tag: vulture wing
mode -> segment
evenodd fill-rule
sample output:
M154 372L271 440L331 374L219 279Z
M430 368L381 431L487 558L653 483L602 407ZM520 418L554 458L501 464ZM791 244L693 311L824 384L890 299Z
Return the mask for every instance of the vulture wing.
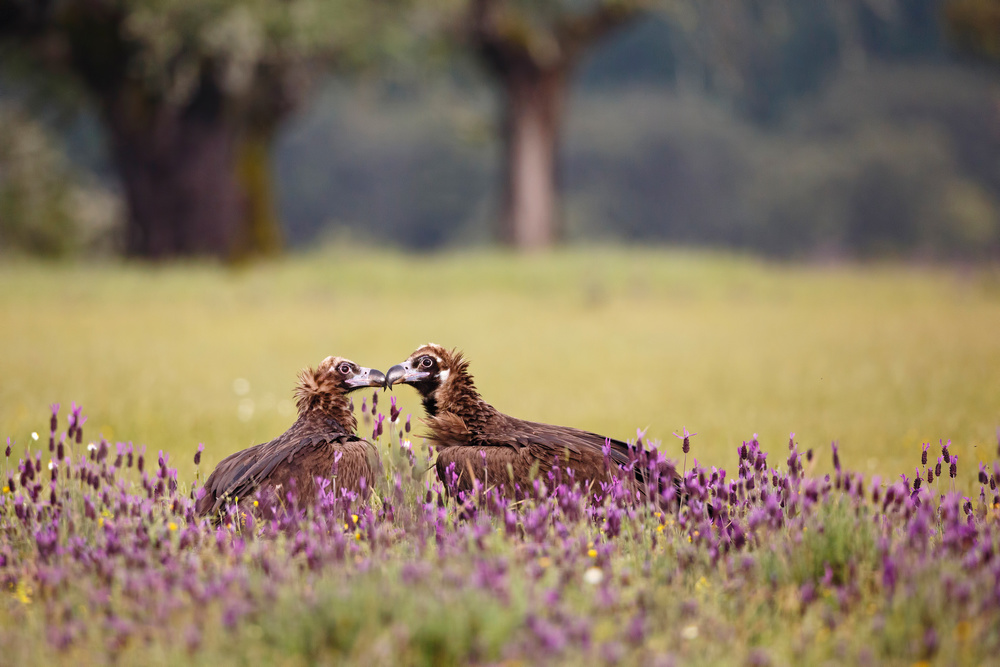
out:
M314 477L331 477L337 452L342 456L338 463L337 486L357 491L360 478L364 477L370 484L373 480L375 463L378 459L377 452L370 443L354 435L313 433L294 438L287 433L273 441L252 447L237 453L224 460L206 482L207 493L199 505L199 511L207 510L214 515L227 503L237 498L249 499L261 488L272 488L278 491L294 478L300 498L315 493ZM284 494L279 491L276 498L281 499Z
M197 503L197 512L202 515L217 512L217 500L225 495L226 490L234 486L261 457L262 449L271 443L262 443L234 453L223 459L205 481L204 488L207 492Z
M604 458L604 444L610 443L609 457L613 463L627 466L630 462L630 447L627 443L577 429L521 420L504 415L487 427L471 433L461 418L453 413L442 412L425 420L431 430L430 437L439 449L436 465L440 479L444 480L447 467L453 463L460 478L459 489L467 487L465 480L481 476L484 466L487 477L493 480L507 480L512 471L515 479L527 479L533 466L543 473L549 470L557 458L575 470L577 479L602 480L609 474ZM645 482L643 472L637 468L634 473L638 481Z
M558 426L508 418L511 422L515 422L509 430L515 435L515 441L522 446L531 446L547 453L551 452L551 456L567 456L572 461L589 461L596 455L603 463L603 449L607 443L611 443L609 455L613 462L625 466L630 463L630 450L635 450L626 443L597 434L569 427Z

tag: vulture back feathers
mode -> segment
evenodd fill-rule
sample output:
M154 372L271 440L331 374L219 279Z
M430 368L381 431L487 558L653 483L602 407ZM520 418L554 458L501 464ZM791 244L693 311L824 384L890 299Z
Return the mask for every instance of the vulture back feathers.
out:
M459 492L472 489L474 478L489 485L504 485L505 492L511 493L515 484L525 491L533 472L543 476L556 466L571 471L576 482L591 482L593 491L599 490L599 484L617 476L632 489L643 495L652 476L645 463L649 456L624 442L579 429L528 421L503 414L483 399L476 388L463 355L455 350L449 351L439 345L429 344L418 348L405 362L388 369L386 384L406 383L415 387L422 397L430 439L437 449L436 469L441 482ZM664 478L656 484L673 479L674 472L668 464L658 460L656 473ZM627 472L622 472L617 466L624 466Z

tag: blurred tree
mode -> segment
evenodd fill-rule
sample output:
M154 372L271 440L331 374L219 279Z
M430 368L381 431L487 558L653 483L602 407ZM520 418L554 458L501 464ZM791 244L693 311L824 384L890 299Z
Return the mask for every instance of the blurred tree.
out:
M863 70L871 59L936 57L940 55L939 22L940 0L762 0L734 3L723 0L685 0L684 13L674 13L672 25L684 38L677 41L681 60L686 66L685 79L703 84L708 90L729 99L736 110L759 124L777 123L787 103L819 89L837 72Z
M645 4L640 0L545 0L472 0L468 10L465 37L501 90L503 105L502 138L504 155L503 178L503 199L499 231L502 242L526 250L544 248L556 242L560 234L557 209L557 157L570 78L582 55L605 36L634 17Z
M948 0L945 9L945 17L950 36L960 46L971 51L995 60L1000 59L1000 0Z
M0 98L0 252L6 255L19 253L48 258L62 258L77 252L106 253L114 251L116 238L114 232L120 221L117 198L93 178L73 167L60 149L58 138L53 136L47 127L19 104Z
M67 72L84 86L95 100L110 137L111 151L128 203L126 249L129 255L152 258L205 254L230 259L277 251L282 245L271 193L270 146L276 127L300 103L317 66L353 67L375 51L390 24L389 3L358 0L58 0L0 0L0 38L52 71Z

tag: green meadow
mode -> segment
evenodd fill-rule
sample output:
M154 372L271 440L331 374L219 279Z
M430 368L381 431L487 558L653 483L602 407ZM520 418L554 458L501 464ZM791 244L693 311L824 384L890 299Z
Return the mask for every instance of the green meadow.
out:
M203 470L233 451L281 434L293 420L291 393L298 370L335 354L384 370L428 340L464 350L482 394L501 410L520 417L574 426L621 438L634 438L639 428L677 460L682 456L673 432L695 431L690 457L734 472L738 445L757 433L764 448L780 456L791 431L802 450L816 449L820 473L830 466L830 442L838 441L845 467L870 475L912 474L922 443L950 439L960 459L960 484L971 489L979 460L991 460L1000 426L1000 273L994 268L931 267L896 264L783 265L745 257L688 251L580 249L524 258L490 250L425 256L344 246L237 269L214 265L50 264L6 260L0 269L0 433L23 445L47 426L50 403L84 405L86 438L128 442L171 453L183 476L194 474L190 455L204 442ZM416 422L422 414L414 393L404 386L393 393Z

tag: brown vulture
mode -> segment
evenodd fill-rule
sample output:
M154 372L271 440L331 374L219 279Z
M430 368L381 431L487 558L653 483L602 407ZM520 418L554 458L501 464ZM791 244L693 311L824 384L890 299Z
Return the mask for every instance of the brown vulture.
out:
M477 478L488 485L504 485L504 491L510 494L515 483L526 492L533 469L543 479L557 462L562 469L572 469L576 482L592 482L591 492L599 491L599 482L608 481L613 472L627 483L640 482L634 486L645 496L645 471L637 464L628 475L612 469L608 462L628 466L638 451L624 442L574 428L526 421L503 414L488 403L478 393L468 369L469 364L457 350L448 351L434 343L419 347L406 361L389 369L386 376L386 387L401 383L412 385L421 395L429 430L428 437L438 451L436 467L439 478L448 487L447 470L453 462L458 480L456 492L472 489L472 479ZM606 460L604 449L608 444L610 451Z
M196 509L199 515L217 517L227 503L237 502L243 510L252 510L256 496L260 496L259 513L265 515L287 503L287 494L291 490L299 506L309 506L318 496L316 478L332 478L335 459L338 468L332 481L339 496L341 488L360 493L360 479L365 478L370 488L378 463L378 453L373 445L355 434L357 422L349 406L348 393L366 387L384 387L385 376L378 370L361 367L349 360L331 356L322 361L316 369L305 369L300 372L295 394L299 417L286 432L269 442L256 445L235 453L222 460L204 483L204 494L197 501Z

